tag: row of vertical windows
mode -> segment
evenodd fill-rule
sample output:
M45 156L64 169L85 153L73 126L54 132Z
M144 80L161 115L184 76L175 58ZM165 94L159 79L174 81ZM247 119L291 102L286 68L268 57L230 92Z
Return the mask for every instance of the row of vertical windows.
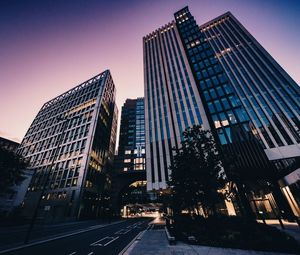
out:
M295 130L286 118L284 113L278 108L278 103L282 105L288 115L293 120L297 119L289 110L287 105L283 101L279 95L272 87L269 79L271 74L267 77L266 67L262 65L259 57L253 58L255 54L249 55L247 51L251 51L252 44L248 41L244 41L241 36L236 30L241 28L231 25L231 18L220 25L218 25L211 29L209 29L207 33L214 33L209 35L212 40L210 41L213 46L216 43L215 47L219 47L216 51L218 52L230 47L231 51L225 56L221 57L221 62L225 65L225 69L228 69L227 62L231 62L230 67L234 69L234 74L238 76L240 81L236 83L237 89L240 83L241 84L255 107L256 111L260 116L260 118L268 128L278 146L283 146L284 144L282 138L289 144L293 143L291 139L283 126L284 122L297 142L300 141L296 130ZM270 147L274 147L274 143L263 129L262 131L265 139ZM280 122L278 118L270 107L271 105L281 119ZM242 102L247 104L247 99L242 96ZM227 70L232 80L234 77L230 74L230 70ZM270 93L278 100L275 101ZM261 85L256 89L256 84ZM267 115L271 118L269 122ZM254 120L255 122L258 118L256 116ZM260 63L259 67L255 62ZM234 66L239 65L239 69ZM237 40L236 36L238 37L240 41ZM251 86L248 88L247 83ZM278 134L282 135L281 139ZM230 41L230 45L226 43ZM251 110L255 115L255 111ZM259 123L255 123L260 127ZM243 36L246 35L243 31ZM260 89L263 94L259 91Z
M262 125L262 124L256 113L256 111L254 111L250 108L249 107L250 105L247 100L246 96L242 96L242 101L245 105L246 102L246 108L249 112L252 119L260 130L268 144L269 147L274 147L274 144L267 133ZM234 85L235 89L237 89L240 94L243 95L248 94L246 95L251 94L250 91L245 91L245 94L243 90L244 89L248 89L244 87L243 88L242 90L241 86L243 84L242 79L238 72L234 72L234 74L238 75L239 82L235 77L234 78L229 68L224 63L226 60L230 62L232 61L229 57L225 57L220 59L221 63L223 63L224 66L227 73L231 79L231 81ZM220 49L221 48L217 48L216 40L211 40L210 42L212 46L215 50L217 53ZM257 106L255 110L260 111L259 109L259 105L258 105L253 97L251 97L251 103ZM230 65L233 68L235 68L234 64ZM208 29L205 34L210 33ZM229 56L230 54L226 55ZM265 116L264 119L266 119Z
M56 161L52 167L50 176L48 180L48 189L65 188L75 186L76 187L83 154L87 144L87 136L90 129L91 121L94 111L96 100L95 96L99 95L101 89L99 80L96 80L92 83L90 83L83 88L73 89L72 94L63 98L58 97L60 100L53 99L51 104L46 103L40 111L29 129L22 142L18 152L25 157L36 171L31 187L32 190L38 189L43 186L46 176L49 171L49 165ZM65 116L69 118L64 121L57 120L56 116Z
M214 55L212 50L207 42L205 41L191 15L188 13L189 20L178 25L182 36L186 45L192 45L192 47L186 47L191 64L198 82L199 88L204 98L214 126L217 129L223 129L218 131L220 142L223 144L232 142L233 131L231 127L238 125L245 133L250 132L249 123L249 118L246 112L241 106L241 102L234 94L231 85L217 60ZM193 26L198 29L192 29ZM184 28L188 25L188 29ZM189 43L196 41L197 43Z
M242 62L243 60L243 65L245 65L248 72L250 72L251 76L249 76L247 72L242 69L241 70L248 83L253 90L254 90L254 94L255 94L266 111L273 121L275 125L278 129L279 131L285 139L288 144L292 144L292 142L288 135L279 122L277 118L274 114L273 112L267 104L267 103L258 90L253 82L257 82L255 83L263 85L258 87L263 91L263 95L268 95L268 93L264 88L263 84L261 83L259 79L253 71L246 61L251 59L251 58L244 49L243 54L237 51L237 55ZM252 61L252 67L255 68L256 72L260 73L260 78L264 78L264 75L256 65ZM274 137L278 145L284 145L281 140L276 133ZM240 63L238 59L236 59L236 63ZM274 104L273 99L269 97ZM246 57L246 59L244 59L244 54ZM264 82L269 83L264 80ZM281 112L278 113L281 115ZM239 49L243 49L242 47ZM227 39L229 39L228 36Z

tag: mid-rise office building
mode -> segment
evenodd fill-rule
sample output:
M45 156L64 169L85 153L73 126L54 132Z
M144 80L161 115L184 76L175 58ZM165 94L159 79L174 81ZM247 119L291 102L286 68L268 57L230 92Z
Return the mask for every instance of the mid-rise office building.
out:
M127 99L122 107L121 118L118 153L115 158L114 165L114 171L115 175L112 183L114 194L113 205L117 214L121 211L124 217L131 212L136 213L136 208L144 208L144 204L151 202L152 204L157 202L157 195L151 192L147 192L146 185L146 166L145 161L146 157L145 148L146 147L145 140L145 113L144 98L139 98L135 99Z
M167 179L167 165L162 159L171 157L170 153L165 156L163 152L167 146L162 146L165 135L163 127L172 127L170 131L174 146L180 139L180 133L186 128L194 124L202 124L204 128L211 128L220 146L246 140L250 137L256 137L265 152L267 159L272 161L281 172L285 174L292 173L293 177L285 179L288 184L299 182L296 176L299 171L300 143L299 131L300 125L300 88L293 80L230 12L224 14L200 26L196 23L187 6L174 14L175 20L147 35L143 38L144 50L145 90L147 162L149 189L158 189L165 186L163 182ZM250 152L248 160L255 162L256 158ZM193 111L201 114L192 115ZM164 179L159 177L164 175Z
M145 133L144 110L144 98L139 98L135 99L127 99L122 108L121 118L120 135L118 153L118 161L116 166L120 169L119 170L124 172L131 171L145 171Z
M45 217L51 220L59 220L69 218L100 217L107 205L110 180L107 174L114 154L116 137L117 113L115 102L116 91L109 69L99 74L44 104L32 123L25 136L18 150L20 154L28 160L35 173L26 197L24 207L24 213L32 212L45 184L46 186L39 212L40 217Z

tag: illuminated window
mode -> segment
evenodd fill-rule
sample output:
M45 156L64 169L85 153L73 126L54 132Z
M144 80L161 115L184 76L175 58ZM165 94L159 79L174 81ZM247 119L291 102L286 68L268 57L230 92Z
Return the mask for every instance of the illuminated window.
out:
M131 159L124 159L124 162L127 163L131 162Z
M131 150L127 150L126 149L125 154L131 154Z
M138 158L134 159L134 164L138 164L146 162L145 161L145 159L143 158Z
M144 170L144 165L142 164L136 164L138 165L134 165L134 170Z

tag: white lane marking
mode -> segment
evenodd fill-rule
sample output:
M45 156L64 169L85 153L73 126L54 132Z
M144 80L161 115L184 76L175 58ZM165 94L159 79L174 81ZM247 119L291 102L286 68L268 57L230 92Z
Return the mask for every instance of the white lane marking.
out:
M106 246L112 242L119 238L119 236L115 237L107 237L109 236L105 237L89 245L92 246ZM105 241L107 242L102 242Z
M98 243L102 241L108 239L112 239L109 237L105 237L101 239L100 239L95 242L90 244L90 246L95 246L100 245Z
M77 253L78 252L73 252L68 255L73 255Z
M125 234L131 231L131 229L122 229L118 231L113 234Z
M95 252L91 252L87 255L91 255Z
M119 230L113 234L121 234L122 232L123 230L124 232L124 229L120 229L122 230Z
M126 227L129 229L137 228L137 223L133 224L129 226Z
M119 236L117 236L117 237L108 242L109 243L104 244L104 246L107 246L108 245L119 238Z

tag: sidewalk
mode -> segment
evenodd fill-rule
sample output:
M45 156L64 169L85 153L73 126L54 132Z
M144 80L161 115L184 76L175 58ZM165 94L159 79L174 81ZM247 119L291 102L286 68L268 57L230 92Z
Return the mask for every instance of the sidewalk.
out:
M129 255L229 255L268 255L287 255L287 253L280 253L259 251L245 250L225 248L207 247L208 246L191 245L179 242L175 245L169 245L166 235L165 230L154 226L154 227L144 232L140 240L135 240L132 244L124 254ZM164 222L160 219L155 219L151 224L162 226L160 225Z
M285 227L285 229L282 229L278 220L266 220L266 224L273 226L279 229L280 230L285 232L296 239L296 240L300 245L300 229L297 223L293 222L290 222L283 220L283 223ZM257 221L263 223L261 222L263 221L259 220Z

